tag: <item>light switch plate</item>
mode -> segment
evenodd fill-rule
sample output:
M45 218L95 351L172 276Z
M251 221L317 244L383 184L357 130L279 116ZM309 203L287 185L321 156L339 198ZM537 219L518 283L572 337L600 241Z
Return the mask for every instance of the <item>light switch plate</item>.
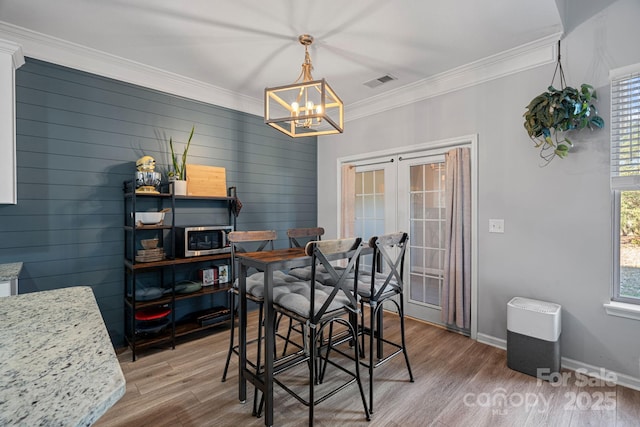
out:
M489 219L489 232L492 233L504 233L504 219Z

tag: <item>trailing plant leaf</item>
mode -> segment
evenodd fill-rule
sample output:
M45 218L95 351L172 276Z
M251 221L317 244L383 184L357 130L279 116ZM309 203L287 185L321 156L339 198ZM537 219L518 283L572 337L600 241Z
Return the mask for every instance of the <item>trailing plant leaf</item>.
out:
M597 94L592 85L582 84L579 91L572 87L565 87L559 90L550 85L547 91L533 98L527 107L524 117L524 126L528 134L534 143L534 148L540 148L540 156L546 161L545 166L556 156L565 158L573 145L563 133L586 128L592 129L604 127L604 121L597 113L597 108L590 102L597 99Z

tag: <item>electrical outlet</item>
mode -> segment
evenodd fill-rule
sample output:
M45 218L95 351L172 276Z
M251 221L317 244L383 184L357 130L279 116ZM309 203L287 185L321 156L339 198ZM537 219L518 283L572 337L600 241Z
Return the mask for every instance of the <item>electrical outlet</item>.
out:
M504 219L490 219L489 222L489 232L492 233L504 233Z

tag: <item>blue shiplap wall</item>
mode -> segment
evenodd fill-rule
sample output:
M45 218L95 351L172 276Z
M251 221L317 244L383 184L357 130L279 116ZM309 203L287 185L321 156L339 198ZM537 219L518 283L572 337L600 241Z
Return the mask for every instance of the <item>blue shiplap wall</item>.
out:
M123 345L123 216L122 182L133 177L135 160L143 155L153 155L163 176L169 162L168 139L173 136L181 153L192 125L196 128L188 158L188 163L226 167L228 186L236 186L243 205L238 221L238 230L277 229L279 236L279 246L286 247L286 228L316 225L316 138L293 140L267 127L259 117L186 99L40 61L28 59L26 64L17 70L17 159L18 205L0 205L0 263L23 261L24 265L19 282L21 293L84 285L92 287L115 346Z

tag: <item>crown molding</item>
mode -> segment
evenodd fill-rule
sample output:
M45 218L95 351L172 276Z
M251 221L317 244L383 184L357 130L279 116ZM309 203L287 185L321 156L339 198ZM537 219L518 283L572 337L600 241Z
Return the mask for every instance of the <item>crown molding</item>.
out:
M12 40L6 43L18 46L18 59L22 55L83 71L203 102L259 116L263 115L263 100L239 94L229 90L90 48L0 21L0 39ZM557 41L563 33L557 33L538 40L419 81L345 106L345 121L351 121L454 91L554 62L556 58Z
M14 42L0 39L0 53L6 54L12 56L12 65L14 70L22 66L25 62L22 47L18 44Z
M7 39L21 46L25 56L145 87L203 102L261 116L263 112L263 101L196 80L80 45L0 21L0 39Z
M447 71L405 86L345 106L345 121L354 120L379 113L482 83L551 63L556 61L557 41L562 37L560 32L506 51Z

